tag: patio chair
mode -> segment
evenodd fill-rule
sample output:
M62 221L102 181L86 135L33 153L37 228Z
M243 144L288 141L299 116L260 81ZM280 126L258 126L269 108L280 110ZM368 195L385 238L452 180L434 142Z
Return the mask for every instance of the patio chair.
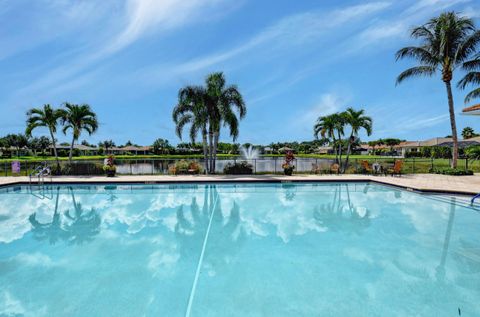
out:
M371 173L369 174L373 173L373 170L371 166L368 162L369 161L364 160L362 161L361 162L361 166L364 173Z
M339 174L340 170L340 168L339 164L335 163L331 165L330 168L330 173L332 173Z
M400 160L396 160L393 166L387 169L387 173L392 175L392 176L396 175L401 176L401 172L403 164L403 161Z

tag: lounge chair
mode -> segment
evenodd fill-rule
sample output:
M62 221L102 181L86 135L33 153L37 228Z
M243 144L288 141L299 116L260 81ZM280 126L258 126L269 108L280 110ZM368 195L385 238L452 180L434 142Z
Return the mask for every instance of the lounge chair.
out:
M403 161L399 160L396 160L393 166L387 169L387 173L392 175L392 176L396 175L401 176L401 172L403 164Z
M331 165L330 168L330 173L332 173L339 174L340 170L340 168L339 164L335 163Z
M369 161L364 160L362 161L361 162L362 171L365 173L371 173L369 174L373 173L373 169L372 168L368 162Z

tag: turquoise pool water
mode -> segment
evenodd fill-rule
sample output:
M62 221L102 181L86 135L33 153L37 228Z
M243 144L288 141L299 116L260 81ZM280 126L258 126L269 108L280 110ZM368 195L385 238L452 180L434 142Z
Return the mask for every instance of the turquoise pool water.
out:
M380 185L360 183L337 183L291 184L88 185L58 186L30 189L26 186L0 188L0 316L304 316L459 316L480 316L480 213L465 204L465 198L440 195L423 195Z

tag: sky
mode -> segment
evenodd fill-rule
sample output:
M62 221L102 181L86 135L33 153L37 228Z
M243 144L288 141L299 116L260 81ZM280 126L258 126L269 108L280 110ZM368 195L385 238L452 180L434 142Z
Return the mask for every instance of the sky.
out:
M365 110L373 119L373 134L369 137L361 135L362 141L388 137L415 140L446 136L451 133L445 87L440 77L410 80L396 87L395 78L402 70L415 65L414 61L395 61L395 52L400 48L418 43L408 37L411 28L446 10L453 10L473 18L480 28L480 2L475 0L363 1L304 0L300 1L282 0L87 0L0 0L0 135L24 132L27 109L45 104L60 106L63 102L88 103L98 115L100 127L94 135L81 134L80 140L85 139L91 143L112 139L119 145L129 140L137 144L148 145L158 138L167 138L173 145L181 141L175 134L171 114L181 86L202 84L207 74L223 70L228 83L238 85L247 105L247 116L241 122L238 143L267 144L271 142L313 140L313 123L319 117L351 107ZM461 115L465 92L454 89L458 129L468 126L480 131L480 118ZM226 130L222 130L222 140L231 141ZM47 130L34 131L34 136L47 135ZM58 134L59 141L69 141L71 137Z

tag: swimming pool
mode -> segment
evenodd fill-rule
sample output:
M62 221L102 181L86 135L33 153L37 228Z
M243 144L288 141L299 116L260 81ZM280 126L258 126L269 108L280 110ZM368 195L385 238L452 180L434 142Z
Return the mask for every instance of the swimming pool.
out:
M13 186L0 188L0 316L360 316L459 316L479 316L480 310L480 214L465 204L465 198L442 195L426 195L369 183L237 183L233 184L97 185L55 185L44 187Z

